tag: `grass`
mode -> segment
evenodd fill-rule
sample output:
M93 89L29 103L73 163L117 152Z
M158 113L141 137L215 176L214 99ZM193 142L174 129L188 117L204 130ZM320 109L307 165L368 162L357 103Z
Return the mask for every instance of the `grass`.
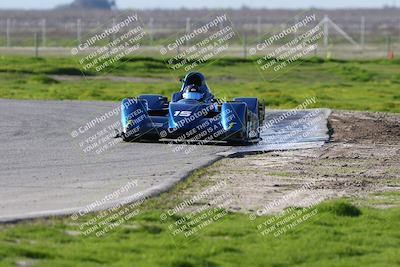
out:
M197 238L189 242L183 236L172 237L167 225L176 221L171 218L164 222L159 222L162 211L145 209L142 213L102 237L75 235L80 229L68 218L56 218L48 220L39 220L4 226L0 233L0 266L15 266L15 262L21 261L34 263L38 266L295 266L395 266L400 265L399 246L400 209L390 209L380 210L368 208L358 209L344 200L323 203L315 207L318 214L278 237L272 235L262 236L257 230L257 225L261 224L271 217L260 217L253 221L243 214L229 214L203 229Z
M380 111L389 112L400 112L400 61L377 60L373 61L360 61L324 60L317 58L313 58L296 62L287 69L276 72L270 69L262 72L255 63L256 59L230 58L222 58L208 63L200 69L208 78L208 83L215 95L220 98L231 99L238 96L255 96L266 101L268 106L272 108L293 108L300 104L306 99L312 97L317 97L317 103L310 107L325 107L338 109ZM145 93L150 94L161 94L169 96L181 87L177 80L185 74L181 71L171 72L161 58L140 57L126 58L122 59L122 64L114 66L108 69L109 73L98 73L90 71L83 71L76 59L65 57L36 58L17 56L2 56L0 70L0 98L27 99L63 99L117 101L127 96L133 96ZM94 76L104 76L106 75L136 77L157 78L164 82L139 82L135 83L93 79ZM65 75L82 76L84 73L84 78L73 80L61 81L51 75Z

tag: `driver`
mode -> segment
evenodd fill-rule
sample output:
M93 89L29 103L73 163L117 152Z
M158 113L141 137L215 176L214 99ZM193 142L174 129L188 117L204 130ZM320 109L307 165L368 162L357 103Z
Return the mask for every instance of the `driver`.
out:
M197 85L191 84L193 85L189 85L184 88L184 91L182 95L183 99L191 100L195 100L200 101L203 99L204 95L204 93L200 91L202 90Z

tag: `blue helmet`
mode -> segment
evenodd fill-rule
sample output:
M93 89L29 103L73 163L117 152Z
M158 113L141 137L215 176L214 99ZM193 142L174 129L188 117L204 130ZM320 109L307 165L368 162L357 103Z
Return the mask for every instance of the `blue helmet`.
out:
M198 86L194 84L189 84L191 85L188 85L184 88L182 96L184 98L182 99L200 100L204 97L205 93L206 92L202 92L201 88Z

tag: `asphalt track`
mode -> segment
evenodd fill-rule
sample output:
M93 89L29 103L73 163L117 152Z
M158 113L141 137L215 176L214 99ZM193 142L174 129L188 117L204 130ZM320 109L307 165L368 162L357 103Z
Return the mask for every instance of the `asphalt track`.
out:
M250 146L243 148L218 145L190 145L158 143L122 143L111 137L119 117L116 111L119 105L114 102L43 101L0 100L0 221L9 221L46 216L79 213L88 210L88 205L93 209L105 208L124 201L134 201L145 197L149 197L165 191L189 175L191 171L207 165L228 154L265 150L290 149L320 146L328 140L326 121L330 110L319 110L314 117L320 114L323 118L312 127L302 122L289 129L284 127L313 111L302 111L294 116L286 117L264 131L263 138L268 141L256 146ZM300 138L292 138L291 132L293 127L309 134ZM285 111L267 112L267 120L282 117ZM282 138L286 133L288 138Z

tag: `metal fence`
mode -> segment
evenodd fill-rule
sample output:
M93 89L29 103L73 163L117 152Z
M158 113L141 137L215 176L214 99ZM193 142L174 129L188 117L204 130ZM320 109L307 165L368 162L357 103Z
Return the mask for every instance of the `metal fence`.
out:
M157 46L178 33L186 33L193 24L202 24L215 14L227 13L231 22L242 37L242 41L233 45L238 49L243 53L231 53L246 55L246 47L256 43L265 36L281 30L301 19L304 10L270 10L264 9L256 10L252 9L230 10L183 10L105 11L69 11L65 10L43 11L8 11L0 10L0 43L0 53L18 53L18 51L29 51L36 46L44 53L53 51L75 46L84 38L100 27L105 27L112 24L116 17L120 16L121 12L137 12L148 34L143 41L144 46ZM400 9L391 9L331 10L307 10L316 14L317 20L311 27L319 24L324 27L325 37L319 53L325 54L324 49L338 52L353 48L357 52L343 53L355 56L381 57L387 55L388 50L398 51L400 40Z

